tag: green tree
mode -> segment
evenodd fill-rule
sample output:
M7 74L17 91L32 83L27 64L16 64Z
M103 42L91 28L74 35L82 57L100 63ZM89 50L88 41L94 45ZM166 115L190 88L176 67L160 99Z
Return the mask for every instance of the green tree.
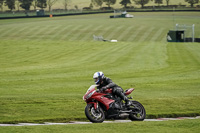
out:
M16 0L15 3L15 7L17 7L17 9L19 12L20 4L19 0Z
M37 0L37 7L39 7L43 9L47 7L47 1L45 0Z
M184 1L190 3L191 7L193 7L195 3L196 4L199 3L199 0L186 0Z
M103 3L103 0L91 0L91 3L96 6L99 7L97 6L101 7Z
M74 6L77 11L78 9L78 5L76 5Z
M136 3L134 4L141 5L142 9L143 8L145 4L149 3L149 0L132 0Z
M4 7L3 3L4 5L4 0L0 0L0 6L2 12L3 10L3 5Z
M155 3L159 5L163 3L163 0L155 0Z
M32 4L33 0L19 0L20 4L20 7L26 10L30 10L30 8Z
M115 4L116 2L116 0L103 0L103 3L104 1L109 8L110 6Z
M93 10L93 4L91 2L89 6L91 10L92 8Z
M167 6L169 6L169 1L171 0L166 0Z
M124 6L125 9L129 3L130 5L131 3L131 1L129 0L123 0L119 3Z
M36 10L37 4L37 0L33 0L32 6L34 7L34 10Z
M72 0L64 0L63 3L65 10L67 10L67 7L71 1Z
M47 4L49 8L49 11L51 11L52 6L58 1L56 0L47 0Z
M15 10L15 0L5 0L5 5L9 7L8 8L12 11L14 8Z

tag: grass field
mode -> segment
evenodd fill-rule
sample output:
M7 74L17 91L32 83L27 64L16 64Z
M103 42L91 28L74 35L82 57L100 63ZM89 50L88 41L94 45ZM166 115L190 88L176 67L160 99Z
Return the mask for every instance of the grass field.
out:
M55 15L68 14L78 13L82 13L93 12L90 10L91 11L85 10L81 10L85 7L89 7L91 0L68 0L70 1L67 6L67 9L69 10L62 10L65 9L64 5L65 1L64 3L65 0L57 0L57 2L56 3L52 5L51 11L49 11L49 9L48 4L46 8L44 8L45 12L45 15L48 15L53 14L55 17ZM5 12L0 13L0 18L5 17L26 17L28 14L29 18L31 16L36 16L35 8L32 5L30 8L31 11L28 11L27 15L21 7L19 7L15 6L15 10L14 10L11 12L6 12L9 11L8 7L4 5L2 11L7 11ZM182 0L171 1L173 0L169 1L169 5L177 5L179 6L175 9L178 10L198 10L200 9L195 6L199 4L194 4L194 8L190 8L190 4ZM166 8L157 8L156 6L166 6L166 1L164 0L163 3L163 4L158 5L157 3L156 5L154 1L149 1L149 3L144 6L155 6L154 11L155 10L172 10L172 7ZM141 5L136 5L134 1L131 2L133 3L127 6L135 7L134 8L135 11L140 11L140 10L144 11L145 10L149 11L153 10L151 8L147 9L140 9L141 7ZM123 10L123 6L120 4L121 0L117 0L116 3L116 4L110 6L115 9L119 9ZM93 5L93 11L99 11L97 10L101 8L99 7L97 7ZM102 6L103 7L107 7L107 6L104 2ZM185 5L187 7L182 7L181 5ZM78 8L78 10L76 9L75 8L76 5ZM36 10L41 9L37 7ZM20 10L20 12L17 11ZM17 1L16 4L17 6ZM102 11L101 9L100 11ZM103 11L105 11L104 9Z
M180 120L174 121L154 122L141 122L121 123L105 123L99 124L73 125L69 125L41 126L34 126L14 127L0 127L1 131L4 133L11 133L16 132L25 133L29 132L30 133L49 133L53 132L66 133L92 133L96 132L100 133L111 132L118 133L133 132L142 133L146 132L151 133L159 132L172 133L199 133L200 128L199 126L200 120L198 119L196 120Z
M147 117L164 117L191 116L200 115L200 94L199 90L200 86L200 43L166 43L166 35L168 30L173 28L175 22L181 24L195 24L196 29L195 36L200 38L200 14L197 12L176 12L174 23L172 17L172 13L130 13L136 16L132 19L109 19L109 14L87 15L47 18L1 20L0 25L0 114L0 123L35 122L44 122L48 121L55 122L64 122L72 120L86 120L84 113L85 104L82 97L87 89L93 82L92 76L94 72L101 70L115 82L124 88L134 87L135 91L132 95L134 99L140 101L146 109ZM92 36L93 34L102 35L107 39L117 39L119 43L101 42L94 42ZM167 130L176 122L169 122L166 127L162 123L156 124ZM152 124L144 122L145 123L136 123L137 127L151 126ZM183 127L192 121L187 120L180 123ZM195 131L198 127L194 126L200 123L198 119L193 124ZM79 128L82 129L90 125L80 125ZM181 126L173 128L182 131ZM24 130L33 129L30 127L25 129L23 128L18 130ZM36 127L34 131L40 130L41 127ZM62 127L63 133L68 127ZM10 131L19 128L13 126ZM125 124L118 124L121 128ZM51 128L46 126L43 130ZM69 130L74 128L70 125ZM129 123L129 128L133 125ZM59 126L54 127L59 129ZM112 127L114 125L108 124ZM0 128L7 130L6 128Z

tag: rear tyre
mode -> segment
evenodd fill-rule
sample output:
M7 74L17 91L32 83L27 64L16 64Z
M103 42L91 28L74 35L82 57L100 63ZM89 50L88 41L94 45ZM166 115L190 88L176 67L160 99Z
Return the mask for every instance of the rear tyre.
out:
M129 119L133 121L143 121L144 120L146 116L146 112L145 109L142 104L137 101L131 101L131 103L132 103L130 107L132 108L136 108L134 109L133 110L134 113L132 113L129 115Z
M101 123L105 120L105 116L104 112L100 106L99 105L98 109L95 110L94 105L92 104L88 104L85 108L85 114L86 116L91 122L96 123Z

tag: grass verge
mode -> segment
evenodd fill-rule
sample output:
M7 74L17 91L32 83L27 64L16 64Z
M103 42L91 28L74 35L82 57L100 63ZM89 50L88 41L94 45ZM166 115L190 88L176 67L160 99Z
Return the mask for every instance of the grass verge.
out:
M166 33L171 26L170 13L137 13L135 19L109 19L107 14L61 17L51 19L47 18L33 19L5 20L1 21L0 48L1 49L0 56L0 123L35 122L44 122L48 121L55 122L66 122L70 120L85 120L84 110L85 104L82 97L89 86L93 83L92 76L94 72L101 70L116 83L125 89L133 87L135 90L132 95L134 99L142 103L146 109L148 118L186 116L192 116L199 115L200 107L198 106L200 99L199 86L200 76L200 55L199 51L200 47L199 43L166 43ZM195 23L198 27L199 18L197 13L177 13L176 21L190 24ZM98 34L110 39L120 38L118 43L102 42L98 42L92 41L92 34ZM197 35L200 31L196 31Z

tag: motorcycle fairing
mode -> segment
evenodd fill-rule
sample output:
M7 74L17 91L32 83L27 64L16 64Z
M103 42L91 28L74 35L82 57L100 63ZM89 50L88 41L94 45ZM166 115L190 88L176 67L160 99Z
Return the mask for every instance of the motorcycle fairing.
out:
M109 105L114 102L115 102L115 100L107 98L106 95L107 94L101 93L96 93L93 95L97 98L95 99L105 105L107 110L110 108Z
M110 118L119 118L119 112L122 108L121 109L121 105L120 101L116 100L116 101L110 104L110 107L107 111L107 116L105 117Z

